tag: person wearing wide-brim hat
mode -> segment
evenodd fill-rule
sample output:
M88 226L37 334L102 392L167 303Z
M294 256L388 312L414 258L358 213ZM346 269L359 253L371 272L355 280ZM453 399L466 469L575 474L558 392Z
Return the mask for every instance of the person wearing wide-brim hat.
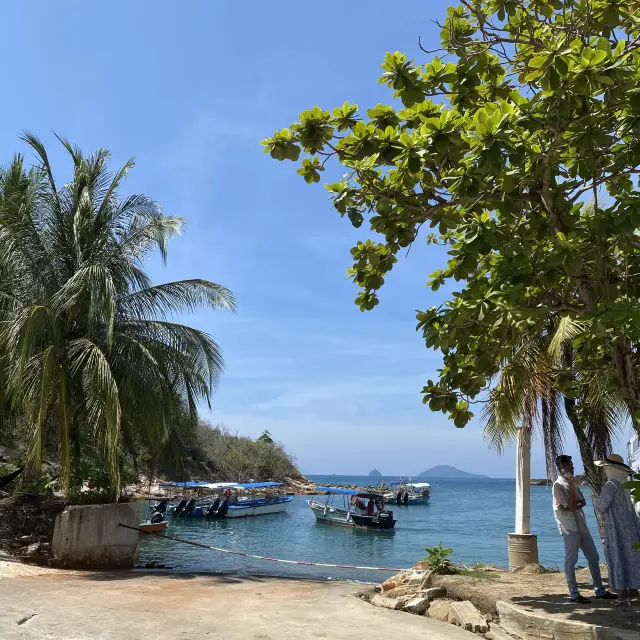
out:
M640 541L640 520L636 514L630 496L623 485L634 472L624 461L621 455L611 454L602 460L594 461L595 465L602 467L608 479L595 503L595 508L603 515L604 525L605 553L607 558L609 583L612 588L618 590L638 589L640 585L640 552L632 547Z

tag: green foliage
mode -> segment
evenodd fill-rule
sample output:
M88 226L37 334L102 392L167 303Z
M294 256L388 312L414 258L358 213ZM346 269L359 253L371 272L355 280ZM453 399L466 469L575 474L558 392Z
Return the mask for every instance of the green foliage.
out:
M444 548L441 541L439 544L434 547L425 549L428 555L423 561L427 564L428 568L435 574L442 575L451 574L455 573L455 567L448 557L453 552L453 548Z
M159 466L158 473L182 480L186 475L192 478L207 479L214 478L225 481L245 482L250 481L282 481L286 478L297 478L301 475L292 456L285 451L283 445L274 441L269 433L265 432L270 441L264 439L265 434L256 440L231 433L224 425L213 426L200 419L193 429L185 425L178 427L180 440L178 448L185 453L178 468L169 461Z
M270 445L274 444L274 442L270 432L266 429L257 440L260 442L265 443Z
M135 458L141 447L156 456L169 445L178 416L186 412L194 421L198 402L208 402L223 365L219 347L208 334L174 321L175 315L204 307L234 310L235 304L232 293L222 286L197 278L153 286L143 268L145 258L156 248L166 261L168 241L182 229L181 219L164 215L157 204L144 195L119 196L120 185L134 163L129 161L113 175L108 170L109 153L104 148L87 157L68 141L60 139L71 161L72 173L66 184L57 183L45 148L38 138L28 134L22 137L36 156L36 165L27 170L20 155L0 172L0 434L5 441L15 436L16 425L28 425L28 456L31 476L39 474L44 451L58 453L61 484L68 495L92 476L98 491L108 491L113 499L118 486L124 452ZM100 470L100 476L82 466L87 453Z
M640 2L603 0L480 0L463 2L448 10L441 35L443 55L418 64L400 52L386 53L380 82L392 89L395 105L378 105L364 115L350 103L328 112L316 106L288 128L263 141L265 151L278 160L303 158L300 172L309 183L319 179L310 167L338 160L345 174L339 182L327 185L335 209L358 228L366 223L381 241L362 240L352 250L354 264L348 273L361 290L355 301L363 312L378 305L378 292L403 250L415 241L424 225L431 228L427 243L446 246L449 258L428 282L433 291L446 286L448 300L442 305L417 312L418 327L427 347L442 351L444 363L437 379L424 385L424 400L432 410L446 412L459 428L472 418L471 404L529 335L543 335L566 318L581 328L570 343L577 353L565 380L560 376L552 382L567 397L585 397L585 373L606 370L611 392L622 396L637 427L640 408L640 198L636 184L640 166Z

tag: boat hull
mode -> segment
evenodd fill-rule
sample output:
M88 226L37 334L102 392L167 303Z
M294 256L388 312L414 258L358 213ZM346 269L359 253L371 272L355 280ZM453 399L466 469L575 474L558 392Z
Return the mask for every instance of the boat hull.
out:
M278 502L270 502L263 500L248 500L243 504L242 500L238 503L230 504L224 518L233 518L250 517L262 515L268 515L285 512L293 498L292 496L284 496L279 498ZM179 516L173 512L171 514L177 517L198 518L202 518L206 517L210 504L199 504L190 513ZM222 516L209 516L213 519L220 519Z
M307 503L318 522L332 526L338 526L350 528L354 528L384 530L389 530L394 528L396 521L391 518L384 518L380 519L376 517L355 515L341 509L337 509L308 499Z
M234 504L229 505L229 509L226 515L226 518L233 518L250 517L262 515L267 515L285 512L287 509L293 497L288 497L288 500L275 503L252 506L248 505L248 506Z
M308 505L312 511L317 521L334 526L354 527L355 525L351 519L350 514L345 510L337 509L311 500L307 500Z
M144 522L139 525L140 532L147 533L158 533L163 531L167 529L168 525L168 521L167 520L156 523L148 522Z

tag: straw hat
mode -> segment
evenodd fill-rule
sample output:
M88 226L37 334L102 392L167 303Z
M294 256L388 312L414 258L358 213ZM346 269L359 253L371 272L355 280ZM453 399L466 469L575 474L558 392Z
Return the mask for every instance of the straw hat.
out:
M635 473L633 469L624 463L623 457L617 454L611 454L603 460L598 460L593 462L597 466L609 466L625 470L626 471L631 474Z

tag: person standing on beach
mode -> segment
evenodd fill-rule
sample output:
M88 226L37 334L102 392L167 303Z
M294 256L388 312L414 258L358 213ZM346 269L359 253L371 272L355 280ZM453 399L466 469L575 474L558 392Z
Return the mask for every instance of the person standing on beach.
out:
M574 467L571 456L561 455L555 459L559 475L553 486L553 510L559 531L563 538L565 551L564 571L570 593L571 601L577 603L590 603L589 599L582 596L579 591L575 571L579 550L581 550L587 560L593 582L596 598L601 599L615 599L619 596L606 590L602 583L599 561L599 555L592 537L587 526L583 508L587 504L580 489L575 485L574 476Z

